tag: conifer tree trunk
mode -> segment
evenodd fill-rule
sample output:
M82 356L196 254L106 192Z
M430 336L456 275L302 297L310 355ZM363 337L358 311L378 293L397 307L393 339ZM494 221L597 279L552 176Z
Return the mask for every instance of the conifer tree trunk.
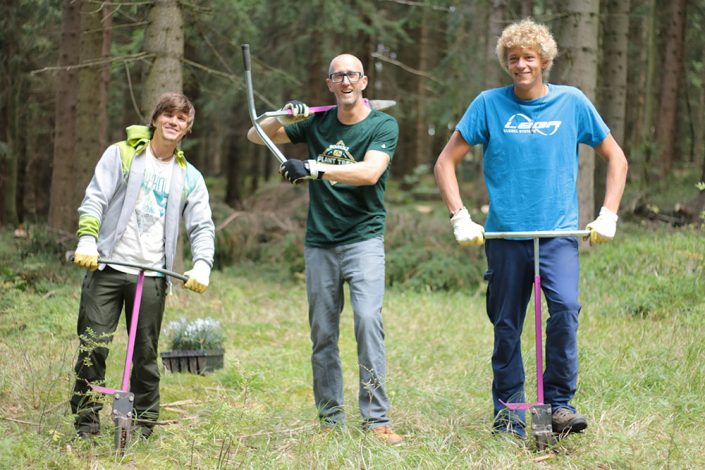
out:
M560 20L559 33L557 37L560 55L556 61L551 75L555 82L568 84L578 87L590 100L595 101L595 93L597 81L597 61L599 0L570 0L558 4L559 12L563 14ZM581 145L579 151L579 171L578 182L579 214L579 226L584 227L594 216L594 179L595 157L594 151L587 146Z
M602 68L604 77L601 100L602 104L600 111L614 138L620 145L624 146L627 84L627 54L629 23L629 0L608 0L605 31L603 35L604 55ZM599 211L606 187L606 165L602 162L598 162L595 169L595 209Z
M0 169L0 226L13 225L18 222L17 205L17 194L18 162L20 155L17 139L17 129L18 115L20 108L18 101L22 80L21 75L14 65L15 61L3 60L0 65ZM15 57L18 53L15 38L19 37L21 27L18 22L16 8L7 8L2 12L7 15L5 24L7 28L4 32L8 40L2 44L3 54L7 57Z
M76 127L76 142L74 166L74 171L76 186L72 206L78 207L83 197L84 191L91 178L96 164L104 149L100 147L101 141L101 116L103 121L107 120L107 101L101 104L101 96L107 94L107 82L101 81L102 69L101 65L81 67L79 74L79 90ZM102 11L92 2L83 2L81 9L81 39L80 58L83 65L97 61L102 57L103 47Z
M144 34L144 51L154 54L143 86L142 107L143 115L148 119L161 94L168 92L183 93L183 84L182 61L184 53L184 43L183 20L181 9L177 0L155 0L148 16L149 23Z
M533 14L533 0L520 0L520 14L522 18L531 17Z
M677 134L677 111L678 89L683 73L684 42L687 0L672 0L670 14L666 35L666 40L659 103L656 126L656 137L657 151L659 155L659 165L663 177L670 171L674 160L675 150L675 138Z
M108 89L110 78L110 74L111 64L107 62L102 65L100 73L100 83L98 91L99 95L99 106L100 112L98 116L98 129L99 142L98 147L102 149L107 147L108 143ZM112 31L112 14L109 8L102 8L102 39L101 56L104 60L111 57Z
M416 99L414 126L414 150L407 161L407 169L413 172L416 167L420 164L428 161L430 152L430 141L428 133L428 116L427 114L428 102L427 80L423 77L415 77L416 81L415 89L417 100ZM430 61L430 13L430 9L424 8L421 13L421 21L419 29L418 49L418 60L417 64L418 70L425 72L429 69Z
M494 88L501 85L507 73L500 67L496 54L496 49L497 41L503 30L507 25L506 19L507 15L508 4L507 0L492 0L488 15L486 50L486 61L484 83L484 88Z
M76 134L76 106L78 99L78 73L76 69L68 68L57 73L57 80L55 114L55 128L52 172L48 226L66 232L71 232L75 229L77 218L73 195L76 188L76 182L73 163L74 159ZM63 5L61 42L59 50L59 66L77 65L79 61L81 23L80 18L81 0L64 0Z

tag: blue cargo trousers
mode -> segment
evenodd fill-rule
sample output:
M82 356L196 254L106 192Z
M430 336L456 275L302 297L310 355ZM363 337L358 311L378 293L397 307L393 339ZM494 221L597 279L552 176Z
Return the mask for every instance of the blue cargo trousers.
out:
M489 266L484 278L488 282L486 302L488 316L494 327L494 348L492 356L493 381L492 390L495 418L500 412L507 413L506 408L499 402L526 402L524 391L525 374L521 354L521 335L528 304L533 292L534 270L533 240L513 240L493 239L487 240L485 250ZM579 274L578 243L575 238L561 237L540 239L539 253L541 286L548 308L545 335L544 401L554 409L565 408L576 411L569 403L576 391L578 371L578 351L577 342L578 316L582 306L578 302L578 282ZM512 424L525 423L525 411L510 412Z
M359 407L363 420L363 427L368 429L389 424L388 412L389 402L385 389L386 363L382 311L385 283L385 259L383 237L378 237L360 242L329 248L305 247L306 280L312 347L313 388L315 401L322 426L344 425L345 415L343 404L343 378L338 346L340 319L344 304L344 283L348 281L354 318L354 330L357 343L359 374Z

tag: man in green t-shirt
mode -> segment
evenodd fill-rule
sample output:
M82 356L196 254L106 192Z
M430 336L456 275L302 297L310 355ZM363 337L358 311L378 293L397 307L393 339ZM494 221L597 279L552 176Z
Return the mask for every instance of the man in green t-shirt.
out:
M300 102L289 102L283 109L293 109L293 116L265 119L260 126L274 143L307 143L310 158L306 161L290 159L281 165L281 172L292 184L314 179L309 186L309 207L304 250L312 345L313 389L322 430L330 430L344 425L343 385L338 346L340 315L344 306L343 284L348 281L353 311L360 377L359 405L364 427L385 442L397 445L403 439L392 430L388 414L389 402L385 387L386 365L383 322L381 313L385 288L384 237L386 211L383 198L390 164L398 140L398 126L395 118L366 106L362 94L368 83L359 58L344 53L331 61L326 82L338 105L329 111L311 116L308 107ZM252 127L247 138L258 145L264 143Z

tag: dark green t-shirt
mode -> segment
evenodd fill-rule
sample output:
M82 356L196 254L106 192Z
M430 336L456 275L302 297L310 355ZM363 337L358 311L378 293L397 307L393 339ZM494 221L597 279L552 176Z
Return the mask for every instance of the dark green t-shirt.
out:
M386 211L384 204L384 193L389 172L388 167L374 185L356 186L338 183L333 185L327 180L309 181L309 195L310 199L305 242L306 246L327 247L358 242L384 234ZM304 121L284 128L292 143L308 143L309 158L328 164L350 164L363 160L367 151L374 150L386 153L392 158L398 140L398 124L394 118L375 109L362 121L353 125L342 125L337 118L337 107Z

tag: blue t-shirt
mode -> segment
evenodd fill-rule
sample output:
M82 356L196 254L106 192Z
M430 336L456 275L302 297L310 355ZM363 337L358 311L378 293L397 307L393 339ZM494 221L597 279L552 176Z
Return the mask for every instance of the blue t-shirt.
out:
M456 128L468 144L474 145L483 144L483 171L489 195L490 208L486 224L486 231L517 231L574 230L578 228L578 202L576 185L578 172L578 144L582 143L595 147L607 137L609 130L593 105L581 91L574 87L549 84L548 94L534 100L524 101L517 99L511 86L484 91L470 105Z

